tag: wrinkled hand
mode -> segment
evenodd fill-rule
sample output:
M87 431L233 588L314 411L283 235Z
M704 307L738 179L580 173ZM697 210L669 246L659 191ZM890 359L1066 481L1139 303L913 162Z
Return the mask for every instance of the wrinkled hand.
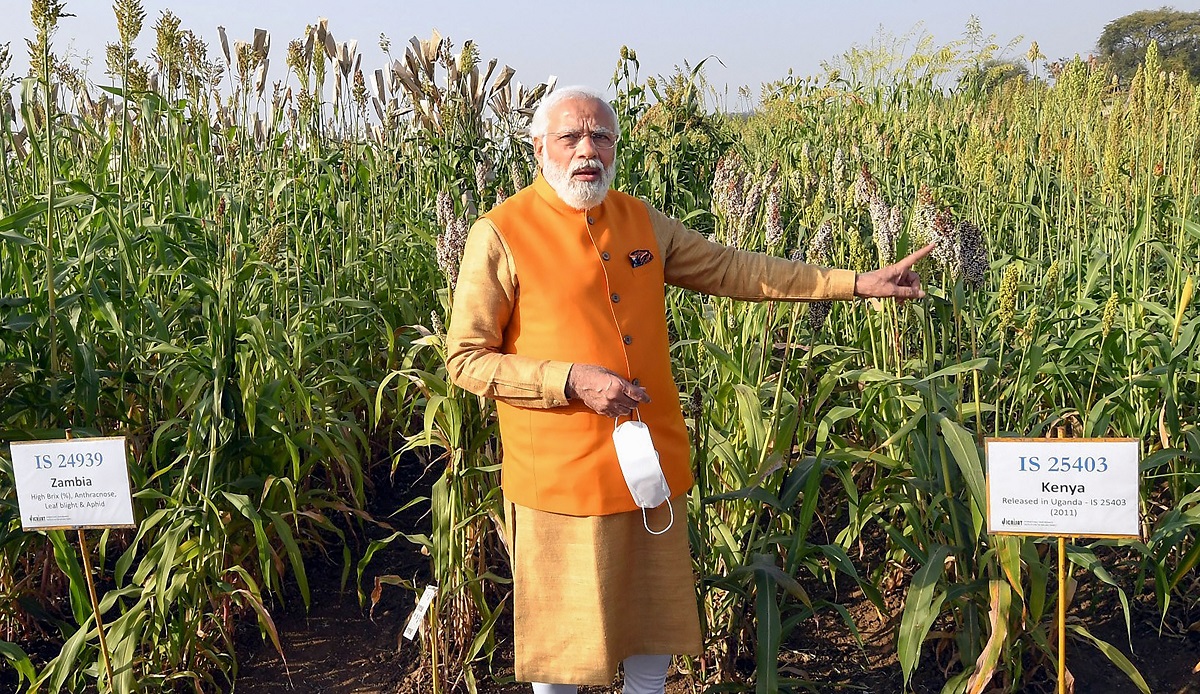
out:
M870 298L895 298L900 302L909 299L920 299L925 297L925 293L922 289L919 275L911 269L913 265L933 250L936 244L931 243L893 264L870 272L858 274L855 280L854 296Z
M609 370L597 365L583 364L573 364L568 374L566 392L568 398L581 400L586 406L599 414L610 417L628 416L639 403L650 403L650 398L645 390Z

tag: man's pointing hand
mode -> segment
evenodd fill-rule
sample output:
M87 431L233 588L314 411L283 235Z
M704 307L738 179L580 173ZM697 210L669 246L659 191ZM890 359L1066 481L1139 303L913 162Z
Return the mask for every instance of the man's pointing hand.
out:
M854 295L858 297L871 298L895 298L899 301L924 298L925 294L921 287L920 276L911 268L914 264L933 250L936 244L931 243L893 264L870 272L858 274L855 279Z

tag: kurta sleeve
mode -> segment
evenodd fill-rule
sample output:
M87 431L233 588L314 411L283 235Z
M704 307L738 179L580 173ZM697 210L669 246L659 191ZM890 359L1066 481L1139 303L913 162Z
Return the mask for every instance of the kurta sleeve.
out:
M456 285L447 337L447 369L452 382L470 392L502 401L510 405L533 408L548 408L566 405L568 401L565 392L567 377L572 364L567 362L543 360L502 352L505 330L514 308L519 287L510 251L495 226L487 219L480 219L472 227L468 235Z
M663 259L665 278L669 284L710 294L751 301L772 300L794 300L853 299L856 273L850 270L825 268L725 246L708 240L698 232L687 228L680 222L647 205L651 221Z

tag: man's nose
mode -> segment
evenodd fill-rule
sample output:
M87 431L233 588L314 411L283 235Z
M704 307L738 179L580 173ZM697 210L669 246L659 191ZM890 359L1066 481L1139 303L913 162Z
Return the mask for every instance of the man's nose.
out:
M598 151L594 144L590 134L586 134L580 138L576 145L575 152L575 156L582 158L587 159L596 158Z

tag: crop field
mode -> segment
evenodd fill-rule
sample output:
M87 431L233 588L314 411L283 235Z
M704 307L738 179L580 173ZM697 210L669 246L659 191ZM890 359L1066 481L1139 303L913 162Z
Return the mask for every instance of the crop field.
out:
M522 85L501 61L484 59L475 43L438 37L385 46L389 67L374 72L322 21L282 47L264 32L206 42L168 13L148 21L135 0L118 0L104 83L95 85L57 54L53 34L63 3L35 0L30 76L10 74L11 46L0 46L0 585L0 688L43 691L227 691L237 671L236 629L249 623L279 648L274 610L312 599L306 564L332 554L366 610L386 591L421 592L410 576L369 577L372 558L385 547L408 543L428 554L430 579L441 587L419 636L429 691L488 691L509 592L507 556L500 538L499 443L491 404L447 383L443 339L465 232L475 217L532 181L536 170L524 127L550 84ZM1121 615L1152 613L1165 632L1200 631L1200 322L1194 294L1200 267L1200 88L1161 67L1153 48L1131 82L1118 82L1099 64L1075 59L1038 78L945 81L970 58L962 47L922 48L881 73L871 56L848 54L835 71L768 84L754 113L728 116L712 108L702 66L643 76L634 49L622 49L610 86L622 128L616 184L726 245L865 272L932 240L939 247L919 268L930 296L922 302L756 304L668 291L673 363L691 434L698 482L689 495L689 524L706 645L703 657L677 660L697 691L821 691L780 663L792 634L814 619L855 625L845 602L852 593L895 619L895 652L904 680L933 662L948 692L1049 691L1056 665L1057 560L1052 540L987 533L983 442L986 437L1132 437L1140 442L1141 539L1071 542L1067 600L1103 602ZM75 533L21 531L8 442L59 438L126 435L138 529L88 533L115 680L108 683ZM393 527L366 510L377 480L411 459L436 471L431 493L405 502L428 511L421 526ZM1150 691L1135 666L1080 619L1067 623L1073 648L1097 648L1127 674L1130 690ZM130 49L142 29L157 33L151 57ZM280 82L267 81L268 62L287 65Z

